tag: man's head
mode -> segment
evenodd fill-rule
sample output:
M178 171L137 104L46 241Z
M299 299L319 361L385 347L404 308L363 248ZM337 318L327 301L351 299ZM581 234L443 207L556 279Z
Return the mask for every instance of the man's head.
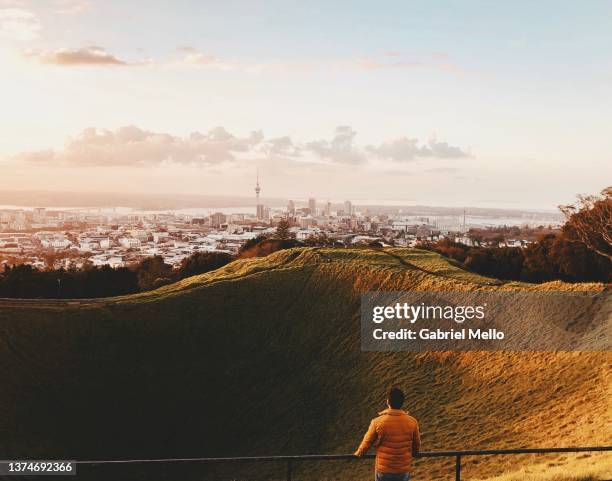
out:
M387 403L391 409L400 409L403 405L405 398L403 391L397 387L392 387L388 392L387 399Z

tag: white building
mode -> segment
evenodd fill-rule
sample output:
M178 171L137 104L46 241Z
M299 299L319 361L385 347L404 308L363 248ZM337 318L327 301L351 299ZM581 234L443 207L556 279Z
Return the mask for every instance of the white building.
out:
M454 242L462 244L468 246L473 246L473 242L472 239L467 236L457 236L456 238L455 236Z
M320 229L316 228L308 228L306 229L300 229L295 232L296 238L298 240L305 240L311 237L314 237L320 234Z
M130 237L123 237L118 240L120 245L126 248L132 249L136 249L140 248L142 242L138 239Z
M298 223L301 228L308 228L313 226L316 225L316 220L311 216L307 216L305 217L301 217L298 219Z
M169 236L169 232L155 232L151 235L153 236L153 240L156 244L157 243L163 242L167 240Z

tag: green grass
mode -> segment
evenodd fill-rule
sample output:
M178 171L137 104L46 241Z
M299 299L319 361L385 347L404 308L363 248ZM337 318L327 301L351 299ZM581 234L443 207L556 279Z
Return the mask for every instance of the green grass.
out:
M541 285L504 283L464 271L433 252L410 249L307 249L284 250L267 257L239 260L216 271L137 295L75 303L0 301L0 453L6 458L111 458L215 456L353 452L373 415L382 408L384 390L392 383L406 387L408 410L421 420L425 450L607 444L612 436L611 353L361 353L359 337L359 293L370 290L601 290L602 285L552 283ZM302 464L293 479L371 479L370 462ZM465 479L485 478L535 466L542 458L525 456L466 460ZM273 479L284 474L283 466L244 467L222 466L206 472L206 479ZM452 460L423 459L416 464L417 479L451 479ZM128 473L132 479L190 479L192 472L166 471L145 472L144 468ZM546 460L570 472L577 463L572 456L548 456ZM118 479L115 471L85 473L101 479Z

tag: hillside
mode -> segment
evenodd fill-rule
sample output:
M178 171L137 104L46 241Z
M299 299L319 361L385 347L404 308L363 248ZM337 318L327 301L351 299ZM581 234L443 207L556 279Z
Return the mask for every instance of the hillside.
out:
M87 459L330 453L353 453L371 417L382 408L384 390L391 384L403 385L408 392L407 409L421 421L425 450L530 447L609 444L612 437L612 352L553 353L364 353L359 348L359 293L370 290L505 290L536 291L603 290L604 285L551 283L539 285L500 282L463 271L436 254L412 249L365 250L308 248L281 251L264 258L241 259L209 274L193 277L151 292L109 299L82 301L0 301L0 457ZM517 480L556 466L567 474L574 469L598 479L612 478L611 455L554 456L465 459L465 479L485 478L516 471ZM294 479L371 479L371 462L306 463L298 467ZM285 475L283 465L217 466L205 479L271 479ZM170 469L135 467L120 479L202 479L203 466L182 465ZM449 479L453 460L424 460L417 462L418 479ZM82 471L88 478L117 479L117 468L97 467Z

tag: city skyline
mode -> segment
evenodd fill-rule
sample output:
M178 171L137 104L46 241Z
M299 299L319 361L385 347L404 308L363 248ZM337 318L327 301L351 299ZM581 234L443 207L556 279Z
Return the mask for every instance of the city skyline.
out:
M576 194L598 193L612 176L612 144L606 128L612 100L612 64L608 55L612 42L609 23L612 7L608 2L590 2L584 5L547 2L501 5L493 9L479 2L385 2L384 6L317 3L290 6L282 2L130 2L79 0L0 0L0 102L0 168L5 185L16 191L48 190L58 192L216 195L245 195L253 189L253 173L257 168L266 179L266 194L273 198L310 198L431 205L550 209L573 200Z
M256 209L200 209L150 212L126 209L50 209L39 207L26 210L10 208L0 205L0 266L26 264L40 269L81 268L87 265L119 267L132 266L151 256L161 256L167 264L176 267L189 257L198 253L218 253L237 255L246 244L261 236L274 237L283 224L288 236L300 242L316 242L321 239L345 246L365 246L375 243L412 247L426 245L446 239L466 245L497 246L527 248L539 234L559 231L561 216L517 214L503 218L492 212L471 212L467 223L465 209L462 217L443 210L405 212L401 209L357 208L350 200L336 205L310 198L300 206L290 199L284 208L270 207L258 201ZM256 196L261 191L257 178Z

